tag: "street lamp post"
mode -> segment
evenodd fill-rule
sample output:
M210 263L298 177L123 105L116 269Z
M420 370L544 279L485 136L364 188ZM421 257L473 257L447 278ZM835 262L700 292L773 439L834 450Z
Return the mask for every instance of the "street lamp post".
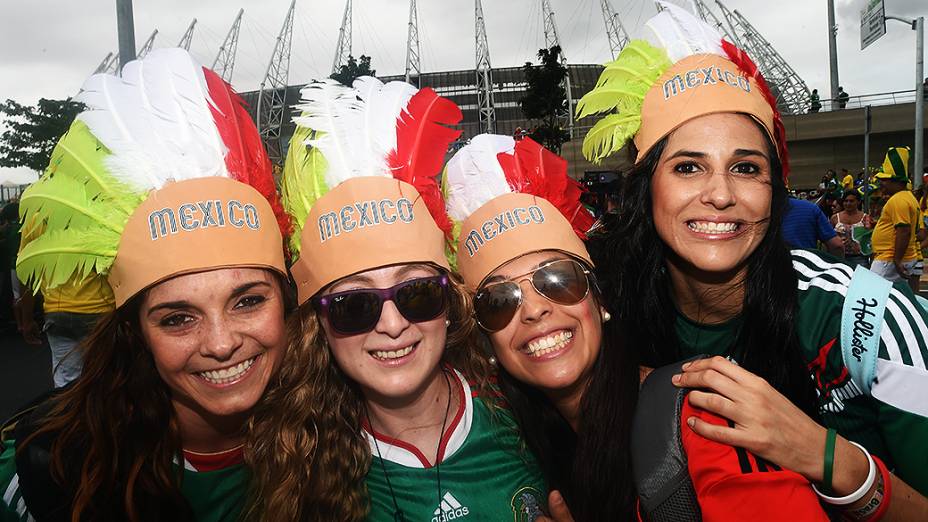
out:
M924 17L919 17L915 19L909 19L893 16L885 16L885 19L903 22L916 31L916 83L915 92L916 96L915 105L915 133L912 181L914 190L921 187L924 161L924 83L923 55L924 51Z
M119 50L119 60L120 68L131 61L136 60L136 54L134 30L133 7L132 0L116 0L117 14L117 23Z

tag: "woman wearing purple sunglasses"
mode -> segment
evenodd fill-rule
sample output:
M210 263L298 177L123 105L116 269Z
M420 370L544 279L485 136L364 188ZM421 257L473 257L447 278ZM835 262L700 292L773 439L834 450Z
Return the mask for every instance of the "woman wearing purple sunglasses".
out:
M467 517L482 520L535 520L542 512L547 492L539 470L522 446L514 423L498 406L487 386L489 363L477 345L470 300L444 255L444 230L450 227L435 180L448 145L460 133L443 126L460 121L459 108L428 89L419 90L399 82L384 85L372 78L361 78L350 88L330 83L313 84L303 90L304 106L284 174L284 199L298 229L291 241L296 260L291 270L298 289L300 308L289 325L291 365L282 369L279 393L268 394L254 420L256 493L264 520L430 520L443 522ZM364 114L362 135L352 142L354 110ZM360 152L345 157L340 150L365 151L392 151L375 162ZM387 107L398 107L391 123L378 121ZM428 130L429 144L416 142L420 130Z

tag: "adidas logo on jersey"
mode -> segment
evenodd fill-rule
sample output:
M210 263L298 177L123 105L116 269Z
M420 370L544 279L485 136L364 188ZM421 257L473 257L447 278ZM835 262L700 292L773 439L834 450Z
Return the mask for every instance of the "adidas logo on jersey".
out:
M431 522L447 522L460 519L468 515L470 511L466 506L462 506L453 495L449 491L444 494L438 508L434 512Z

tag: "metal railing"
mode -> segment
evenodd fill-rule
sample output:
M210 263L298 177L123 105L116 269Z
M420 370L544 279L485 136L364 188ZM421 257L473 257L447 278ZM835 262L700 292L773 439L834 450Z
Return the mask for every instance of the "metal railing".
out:
M817 112L829 112L834 110L857 109L869 106L880 106L891 105L915 102L916 90L909 90L851 96L847 99L845 107L840 108L838 99L821 99L820 102L822 106ZM781 106L778 108L784 112L785 107ZM806 112L812 112L810 106Z

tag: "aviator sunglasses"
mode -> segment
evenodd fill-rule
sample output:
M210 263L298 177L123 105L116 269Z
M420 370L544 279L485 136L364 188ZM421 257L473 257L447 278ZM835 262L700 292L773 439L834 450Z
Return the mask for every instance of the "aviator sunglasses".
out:
M546 263L528 272L501 282L491 282L479 288L474 298L474 306L476 321L481 328L488 332L495 332L503 329L510 323L523 300L523 293L519 283L523 278L530 276L531 285L538 294L552 302L563 305L573 305L582 301L588 295L590 286L589 271L578 262L570 259L561 259Z
M326 318L333 329L338 333L344 335L353 335L371 331L380 319L384 301L393 301L399 313L409 321L415 323L427 321L437 318L445 309L448 299L448 289L449 281L447 275L440 275L406 281L386 289L358 289L335 293L315 298L313 302L317 311Z

